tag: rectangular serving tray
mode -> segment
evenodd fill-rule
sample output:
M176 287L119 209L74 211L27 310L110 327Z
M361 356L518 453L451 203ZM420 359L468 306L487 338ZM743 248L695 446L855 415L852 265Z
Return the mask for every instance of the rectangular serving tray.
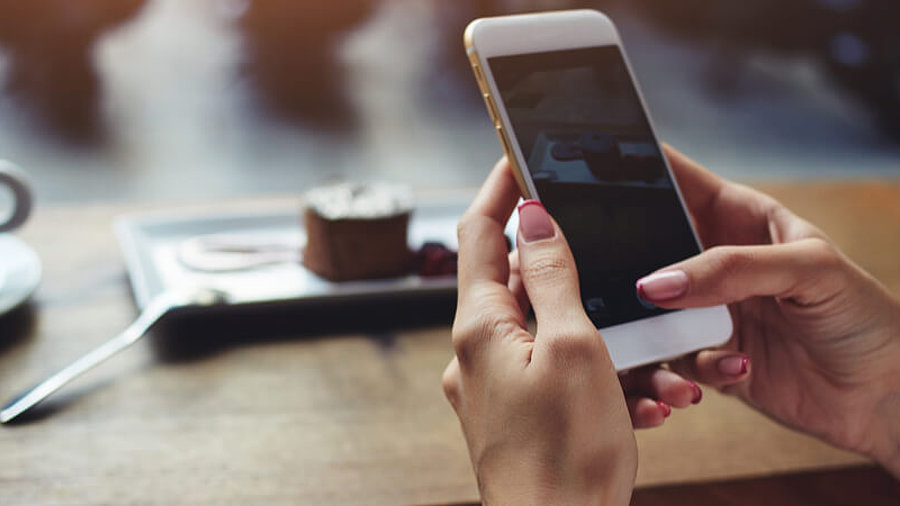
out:
M374 297L386 295L411 295L428 292L453 292L456 288L456 276L422 277L413 274L396 278L343 282L330 282L305 269L300 262L286 262L233 272L201 272L187 267L179 260L178 251L183 241L195 237L213 234L239 234L243 236L258 236L265 241L290 242L302 248L305 238L299 206L282 207L259 212L239 214L212 214L184 216L171 213L125 216L116 220L114 228L123 252L136 303L142 310L157 295L169 289L192 287L207 287L226 291L229 305L246 305L284 302L339 301L345 298ZM410 221L409 240L410 248L417 248L427 241L438 241L453 249L457 249L456 226L459 218L471 201L469 197L457 197L428 201L417 206ZM506 230L515 230L513 222Z

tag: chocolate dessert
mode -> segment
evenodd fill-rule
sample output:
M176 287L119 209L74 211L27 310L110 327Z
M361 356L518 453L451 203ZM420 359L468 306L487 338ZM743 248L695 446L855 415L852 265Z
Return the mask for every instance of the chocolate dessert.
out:
M304 215L307 240L303 255L303 265L316 274L331 281L344 281L393 277L405 275L410 265L412 255L407 242L407 231L413 203L412 192L404 186L384 184L367 185L346 183L313 190L307 194L307 204Z

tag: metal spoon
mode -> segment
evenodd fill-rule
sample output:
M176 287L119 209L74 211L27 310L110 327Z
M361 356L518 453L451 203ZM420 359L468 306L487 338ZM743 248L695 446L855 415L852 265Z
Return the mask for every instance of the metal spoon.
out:
M222 303L227 300L226 294L219 290L208 288L199 288L184 290L170 290L162 293L152 299L135 321L120 334L89 352L68 366L48 378L33 388L14 398L0 410L0 423L7 423L24 413L72 380L139 340L157 322L172 309L194 306L208 306Z

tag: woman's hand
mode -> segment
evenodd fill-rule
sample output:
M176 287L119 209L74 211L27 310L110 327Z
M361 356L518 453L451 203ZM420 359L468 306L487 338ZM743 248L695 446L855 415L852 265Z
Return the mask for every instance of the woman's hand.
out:
M729 343L721 349L702 352L671 364L672 370L736 396L784 424L815 435L836 446L872 456L900 477L900 305L894 296L842 254L822 232L769 197L752 189L722 180L669 147L668 156L702 241L709 249L700 255L663 269L637 282L641 296L664 308L684 308L729 304L735 331Z
M503 229L520 195L505 159L498 164L459 225L459 300L452 336L456 355L444 373L443 388L461 422L483 499L487 504L628 504L637 467L637 451L626 402L604 342L582 309L574 261L560 229L539 204L530 201L521 206L517 265L511 270ZM536 315L537 331L532 335L525 322L529 303Z

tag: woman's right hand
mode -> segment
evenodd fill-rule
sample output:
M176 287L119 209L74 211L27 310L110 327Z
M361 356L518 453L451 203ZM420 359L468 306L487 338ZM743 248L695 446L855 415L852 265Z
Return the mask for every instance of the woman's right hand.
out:
M871 456L900 478L900 304L894 295L841 253L821 231L770 197L752 189L723 180L667 146L667 155L707 252L654 273L637 282L640 295L663 308L686 308L729 304L735 329L731 340L721 349L704 351L669 365L682 375L734 395L782 423L817 436L836 446Z

